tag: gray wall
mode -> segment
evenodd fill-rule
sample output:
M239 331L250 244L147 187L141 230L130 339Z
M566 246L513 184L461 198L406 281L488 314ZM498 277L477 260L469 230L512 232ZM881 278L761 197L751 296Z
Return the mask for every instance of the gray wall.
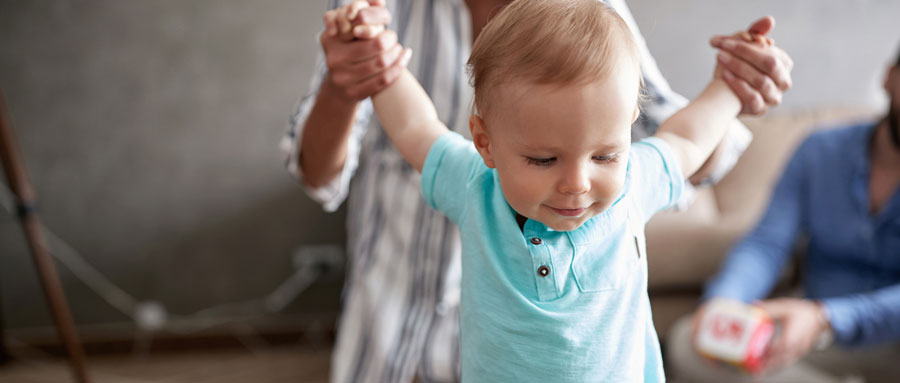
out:
M723 0L684 0L674 1L652 0L629 0L632 11L662 71L674 89L689 97L698 94L712 72L714 56L708 45L708 38L714 34L730 33L745 28L759 16L772 15L777 20L773 36L777 44L790 53L796 64L793 74L794 87L785 97L781 111L829 106L854 106L868 108L880 108L886 105L882 87L883 76L888 65L900 52L900 0L759 0L753 1Z
M326 1L240 0L51 1L5 0L0 3L0 82L34 184L41 198L42 217L50 230L73 246L104 275L140 300L157 299L173 312L189 313L214 304L263 296L291 274L290 252L299 245L344 242L342 214L323 214L284 172L277 146L291 108L307 84L318 48L315 36ZM787 96L781 111L839 105L879 108L885 103L879 89L883 68L898 50L900 2L883 0L695 1L632 0L632 10L662 70L676 90L688 96L696 94L712 73L713 53L706 43L709 35L739 30L759 15L772 14L779 20L774 37L796 60L795 87ZM50 323L20 230L12 216L0 211L0 287L7 327L20 328L46 325ZM59 270L79 323L121 322L128 319L103 302L63 267ZM321 293L315 304L291 308L295 311L335 310L337 297L336 288Z
M316 58L319 21L326 4L294 1L62 1L0 1L0 83L36 190L40 196L42 218L48 228L75 248L103 274L139 300L158 299L172 312L189 313L215 304L258 297L269 293L291 273L291 251L300 244L343 243L342 214L323 215L320 208L303 195L296 182L285 173L278 144L291 110ZM0 212L0 285L7 326L13 328L49 324L48 314L19 228L12 216ZM77 319L84 324L126 320L63 268L59 267Z

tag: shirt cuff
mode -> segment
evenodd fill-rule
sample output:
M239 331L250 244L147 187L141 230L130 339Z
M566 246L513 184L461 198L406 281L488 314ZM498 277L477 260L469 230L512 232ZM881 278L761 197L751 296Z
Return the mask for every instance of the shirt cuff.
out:
M299 149L303 130L298 128L308 115L311 104L301 106L300 118L292 122L293 126L283 138L280 143L281 150L286 156L286 167L289 173L299 181L307 195L312 199L322 205L324 210L328 212L335 212L348 196L351 180L358 166L361 149L362 141L367 131L367 126L373 109L371 99L366 99L361 104L357 112L347 145L347 154L345 162L340 174L327 184L317 188L308 187L303 180L303 174L299 164L300 153Z
M820 301L833 331L835 339L838 343L844 344L853 343L856 331L856 323L857 311L854 307L851 301L846 298L827 298Z

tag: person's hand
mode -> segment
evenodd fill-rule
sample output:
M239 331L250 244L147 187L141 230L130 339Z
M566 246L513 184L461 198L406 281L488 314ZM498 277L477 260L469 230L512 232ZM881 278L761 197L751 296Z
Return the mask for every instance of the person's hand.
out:
M693 316L691 319L691 342L695 350L698 349L697 345L700 328L699 326L703 323L704 318L709 308L720 302L736 302L736 300L730 298L712 297L701 304L695 311Z
M350 103L358 102L383 90L399 77L406 65L403 47L398 44L397 35L393 30L385 30L384 26L390 23L391 15L385 6L384 0L369 0L355 2L333 10L327 11L323 17L325 29L320 38L329 71L323 84L330 87L343 100Z
M782 368L795 362L807 354L819 338L824 332L829 331L830 325L823 314L821 305L813 301L793 298L781 298L757 302L755 305L768 313L775 321L781 325L781 331L770 346L765 355L763 363L765 370L769 371Z
M768 36L776 24L772 17L766 16L753 23L747 31L738 32L730 36L713 36L710 41L711 46L720 50L717 56L717 73L721 69L722 78L742 102L742 114L758 115L766 112L769 108L780 104L784 92L792 86L791 73L793 62L788 54L776 46Z

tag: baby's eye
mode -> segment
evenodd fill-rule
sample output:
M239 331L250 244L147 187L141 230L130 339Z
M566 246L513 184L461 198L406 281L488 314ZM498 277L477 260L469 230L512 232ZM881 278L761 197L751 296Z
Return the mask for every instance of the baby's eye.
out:
M606 164L607 163L612 163L617 162L618 158L618 154L612 154L610 155L596 156L592 157L594 161L595 161Z
M529 165L544 166L548 166L550 165L556 160L555 157L546 158L542 158L526 157L527 162Z

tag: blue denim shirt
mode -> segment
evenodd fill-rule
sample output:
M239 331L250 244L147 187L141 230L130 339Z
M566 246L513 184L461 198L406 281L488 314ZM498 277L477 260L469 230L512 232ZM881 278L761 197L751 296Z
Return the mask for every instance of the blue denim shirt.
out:
M720 296L748 301L765 298L775 284L781 268L786 264L796 238L801 232L809 236L809 243L804 265L804 293L807 298L819 300L824 304L838 344L849 346L900 341L900 191L896 191L887 204L874 214L869 211L869 143L876 124L868 123L813 134L803 142L790 161L775 189L766 213L753 231L741 240L732 251L719 275L707 285L706 297Z

